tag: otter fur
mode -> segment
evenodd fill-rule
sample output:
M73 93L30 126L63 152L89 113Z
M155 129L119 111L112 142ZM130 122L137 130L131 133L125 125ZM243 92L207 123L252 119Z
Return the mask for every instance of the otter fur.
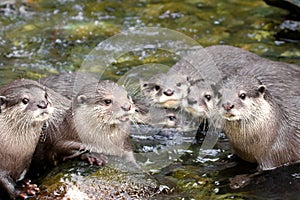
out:
M224 121L223 129L237 155L246 161L258 163L260 170L268 170L285 165L295 163L300 161L300 152L299 148L300 140L300 129L299 125L300 121L299 117L300 115L299 111L300 105L291 101L287 101L283 102L279 99L274 98L266 86L262 84L259 80L253 77L245 76L237 76L231 78L225 82L222 93L223 94L220 109L220 114ZM284 96L288 99L292 99L294 96Z
M47 91L44 86L41 85L34 81L25 79L20 79L14 81L0 89L0 123L1 127L0 134L0 160L0 184L7 192L12 199L19 197L24 198L36 192L37 188L33 186L22 191L21 188L18 188L16 182L22 180L27 172L35 149L38 143L42 131L42 127L53 111L52 101L49 99Z

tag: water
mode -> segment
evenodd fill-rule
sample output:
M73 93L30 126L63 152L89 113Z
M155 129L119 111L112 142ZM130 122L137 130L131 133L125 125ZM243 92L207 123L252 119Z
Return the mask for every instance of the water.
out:
M81 68L83 61L99 43L122 31L134 27L142 27L146 26L168 28L183 33L196 41L203 46L218 44L227 44L243 48L268 58L293 63L300 65L300 50L298 42L287 42L279 39L274 36L283 20L289 12L269 6L260 0L246 0L242 1L234 0L223 1L213 0L204 0L170 1L166 0L114 1L63 0L63 1L30 0L9 5L0 2L0 86L15 79L23 77L35 79L54 73L66 71L75 71ZM213 150L205 153L209 155L204 159L198 155L201 144L194 143L182 152L181 157L155 171L155 177L163 184L170 185L173 189L171 193L156 198L169 199L297 199L300 194L299 166L284 167L264 174L254 179L247 187L237 190L230 190L228 179L238 174L255 172L256 167L240 160L231 154L227 139L222 136ZM117 80L134 66L150 63L160 63L171 65L175 55L167 51L154 49L148 50L136 51L132 49L120 55L106 70L104 77ZM172 49L176 47L177 43L169 43Z

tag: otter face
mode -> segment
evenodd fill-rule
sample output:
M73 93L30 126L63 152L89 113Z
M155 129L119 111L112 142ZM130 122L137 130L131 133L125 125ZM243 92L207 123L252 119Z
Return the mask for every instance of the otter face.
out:
M186 98L184 98L182 102L182 106L186 112L191 113L191 115L197 118L202 117L208 118L210 114L215 108L217 103L217 98L212 88L208 86L207 87L205 81L201 81L189 87L189 92Z
M0 100L1 110L8 118L15 119L19 119L23 115L23 120L31 122L37 122L44 121L49 118L49 116L53 113L53 109L52 104L45 90L37 86L33 85L25 85L25 84L18 87L14 87L10 89L5 90L1 95Z
M160 74L156 75L149 80L148 82L144 82L141 86L141 89L146 97L149 98L150 102L160 107L171 108L178 108L182 99L187 95L188 88L190 84L187 79L187 77L183 75L174 74L170 74L166 73L168 74Z
M163 108L157 107L151 107L149 111L149 123L154 126L166 128L176 128L179 124L179 116L178 110L172 109Z
M97 85L95 87L95 83L87 85L81 90L77 96L75 104L75 112L82 116L86 116L84 120L94 120L98 123L106 124L107 125L118 124L129 121L131 117L135 112L135 107L131 98L128 94L125 89L119 86L115 83L110 81L102 81Z
M267 110L270 106L266 100L264 96L265 96L266 87L260 83L257 79L249 77L235 77L230 80L224 84L222 100L221 105L220 112L222 117L229 121L246 120L253 121L254 117L260 115L257 113L261 113L265 110Z

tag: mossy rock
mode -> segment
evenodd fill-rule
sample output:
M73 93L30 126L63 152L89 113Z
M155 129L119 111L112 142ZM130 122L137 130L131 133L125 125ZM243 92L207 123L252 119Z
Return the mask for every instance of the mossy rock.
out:
M110 159L108 165L103 167L93 166L83 162L71 161L65 163L52 170L41 182L40 187L41 191L35 199L78 199L82 200L89 199L148 199L159 193L158 192L159 184L154 178L138 169L123 163L120 164L119 159L116 161Z

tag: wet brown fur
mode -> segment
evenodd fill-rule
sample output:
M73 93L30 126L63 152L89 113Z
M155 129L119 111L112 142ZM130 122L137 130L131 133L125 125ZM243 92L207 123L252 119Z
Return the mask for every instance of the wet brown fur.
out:
M291 164L300 161L300 153L299 146L300 142L299 111L300 105L288 106L286 101L284 106L281 101L273 98L267 87L265 91L257 89L263 84L253 77L241 76L232 78L225 84L223 94L222 104L228 103L235 106L230 111L226 112L224 108L220 108L222 115L227 114L233 114L239 116L238 119L233 119L232 116L224 122L224 131L237 155L249 162L255 162L259 164L260 169L265 170L272 169L287 164ZM240 91L244 91L247 96L244 100L239 97Z

